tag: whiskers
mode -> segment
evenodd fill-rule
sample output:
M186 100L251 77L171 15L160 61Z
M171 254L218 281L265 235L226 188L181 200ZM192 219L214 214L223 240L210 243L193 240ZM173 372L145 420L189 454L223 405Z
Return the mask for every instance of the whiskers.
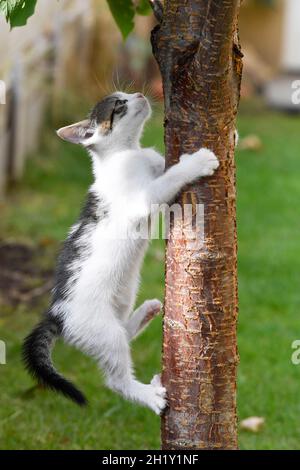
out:
M97 90L99 90L99 97L103 97L111 94L115 91L113 87L114 87L114 85L111 79L110 81L107 77L104 82L101 82L96 74L94 72L94 80L97 86Z
M148 100L151 106L154 115L159 114L161 113L162 103L161 94L155 91L152 85L148 83L144 82L142 89L142 93L145 95Z
M119 91L130 94L137 92L142 92L146 97L149 101L154 112L161 111L162 98L160 92L156 91L152 85L145 80L141 87L139 80L135 79L121 79L120 76L119 69L115 68L110 79L107 78L104 83L101 83L98 77L94 74L94 79L100 92L100 96L103 97L114 93Z
M116 68L112 75L112 79L113 91L115 92L120 91L126 93L134 93L135 91L135 80L120 79L119 72L118 68Z

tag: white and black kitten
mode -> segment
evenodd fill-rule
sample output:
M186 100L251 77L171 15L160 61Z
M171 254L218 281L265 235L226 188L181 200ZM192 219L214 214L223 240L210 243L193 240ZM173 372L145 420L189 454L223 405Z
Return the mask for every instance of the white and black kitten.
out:
M159 376L154 376L150 384L143 384L135 378L130 351L130 342L162 308L160 300L147 300L133 312L139 281L139 273L148 241L129 234L137 224L149 218L153 207L163 203L169 203L185 185L201 177L212 175L219 164L215 154L204 148L191 155L183 155L179 162L165 172L164 158L151 148L141 148L139 143L143 127L151 112L149 102L141 93L129 94L118 92L105 98L97 104L87 120L60 129L57 133L63 140L82 145L87 149L93 164L94 182L89 190L86 203L77 222L71 229L59 257L51 303L42 320L25 340L23 351L27 368L42 384L62 393L82 406L87 400L75 386L56 371L51 360L51 350L55 338L62 336L64 340L96 359L104 372L107 386L129 399L151 408L155 413L160 414L166 405L166 389L161 385ZM120 228L128 236L119 238Z

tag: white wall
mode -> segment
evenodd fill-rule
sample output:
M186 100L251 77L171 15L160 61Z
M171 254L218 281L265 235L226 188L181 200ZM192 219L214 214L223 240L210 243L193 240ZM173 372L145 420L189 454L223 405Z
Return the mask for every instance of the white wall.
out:
M79 70L84 69L87 51L89 34L91 32L93 16L92 4L90 0L38 0L36 12L28 21L26 26L15 28L11 31L4 18L0 14L0 93L4 82L7 93L6 104L0 104L0 200L4 193L7 182L19 180L22 176L27 155L34 151L39 143L40 130L45 118L46 105L52 103L56 92L62 89L67 81L68 68L67 64L68 58L76 56ZM77 42L81 41L79 54L76 49ZM51 97L49 84L51 81ZM1 95L1 102L5 101Z

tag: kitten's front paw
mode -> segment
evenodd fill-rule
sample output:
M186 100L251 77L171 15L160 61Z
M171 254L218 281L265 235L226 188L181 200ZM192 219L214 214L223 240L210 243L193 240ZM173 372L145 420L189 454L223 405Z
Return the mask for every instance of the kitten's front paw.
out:
M147 312L147 316L151 317L151 318L158 314L159 314L163 307L162 302L157 299L152 299L150 300L146 300L144 303L145 308Z
M144 313L144 317L142 321L141 322L141 329L145 327L151 320L161 312L163 306L161 302L157 299L154 299L150 300L146 300L143 305Z
M149 402L148 401L148 405L157 415L161 415L161 414L167 406L167 393L166 388L162 386L160 376L160 374L158 374L153 377L150 384L151 386L151 398Z
M218 159L213 152L206 148L202 148L193 154L189 155L183 155L180 160L188 169L191 173L191 177L195 178L200 177L209 176L213 175L214 171L219 167L219 163Z

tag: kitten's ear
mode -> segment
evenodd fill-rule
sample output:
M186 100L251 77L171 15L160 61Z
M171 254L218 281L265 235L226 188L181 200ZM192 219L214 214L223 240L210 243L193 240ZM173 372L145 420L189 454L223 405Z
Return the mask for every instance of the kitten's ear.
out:
M87 140L93 136L95 130L91 126L91 121L87 119L88 120L81 121L77 123L61 128L57 131L57 135L62 139L69 142L77 144L84 144Z

